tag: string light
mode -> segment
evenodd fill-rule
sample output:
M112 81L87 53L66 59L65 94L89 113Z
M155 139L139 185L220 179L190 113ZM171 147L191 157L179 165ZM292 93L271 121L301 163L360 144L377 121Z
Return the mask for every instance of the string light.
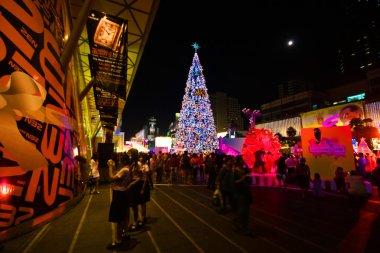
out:
M212 111L203 73L203 67L201 66L197 52L199 45L195 43L193 45L195 52L186 83L185 94L183 98L177 129L175 136L176 138L174 147L177 149L184 149L191 153L209 153L213 152L217 149L219 144L218 140Z

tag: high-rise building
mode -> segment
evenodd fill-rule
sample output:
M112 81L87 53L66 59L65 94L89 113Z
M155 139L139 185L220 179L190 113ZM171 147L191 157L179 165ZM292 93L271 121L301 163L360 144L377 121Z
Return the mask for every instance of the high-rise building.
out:
M210 95L210 100L216 126L217 132L225 132L232 128L237 128L234 130L240 131L244 130L244 124L241 110L242 110L239 102L237 98L231 97L226 94L227 93L221 92L217 92Z
M340 47L338 51L340 72L347 78L363 78L366 72L380 66L380 0L346 0L343 5L344 11L344 17L342 20Z
M298 80L291 80L289 81L280 83L277 87L278 89L278 98L281 98L293 95L304 91L308 91L312 89L313 87L312 83L304 81Z

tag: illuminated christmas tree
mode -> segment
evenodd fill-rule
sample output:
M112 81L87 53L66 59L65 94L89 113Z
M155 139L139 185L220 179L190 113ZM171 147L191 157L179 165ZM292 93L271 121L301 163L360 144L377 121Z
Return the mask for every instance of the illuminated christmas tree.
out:
M195 50L195 52L186 83L185 94L183 98L177 129L175 136L175 148L180 149L184 149L191 153L208 153L213 152L217 149L219 145L212 111L210 106L210 102L205 83L205 79L203 73L203 69L200 63L197 51L200 47L196 42L192 45Z

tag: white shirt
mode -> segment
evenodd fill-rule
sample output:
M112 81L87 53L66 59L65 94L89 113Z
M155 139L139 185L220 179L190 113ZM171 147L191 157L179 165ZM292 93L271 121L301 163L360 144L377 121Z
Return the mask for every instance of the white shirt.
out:
M94 178L96 178L100 177L100 174L98 168L98 161L96 161L93 159L91 159L90 164L91 173Z

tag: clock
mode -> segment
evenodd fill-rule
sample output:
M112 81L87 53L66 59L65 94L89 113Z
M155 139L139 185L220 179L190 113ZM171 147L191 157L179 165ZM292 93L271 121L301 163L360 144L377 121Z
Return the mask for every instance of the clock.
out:
M122 30L120 25L110 20L105 16L99 21L99 22L94 35L94 43L108 48L114 51L117 49L118 43Z

